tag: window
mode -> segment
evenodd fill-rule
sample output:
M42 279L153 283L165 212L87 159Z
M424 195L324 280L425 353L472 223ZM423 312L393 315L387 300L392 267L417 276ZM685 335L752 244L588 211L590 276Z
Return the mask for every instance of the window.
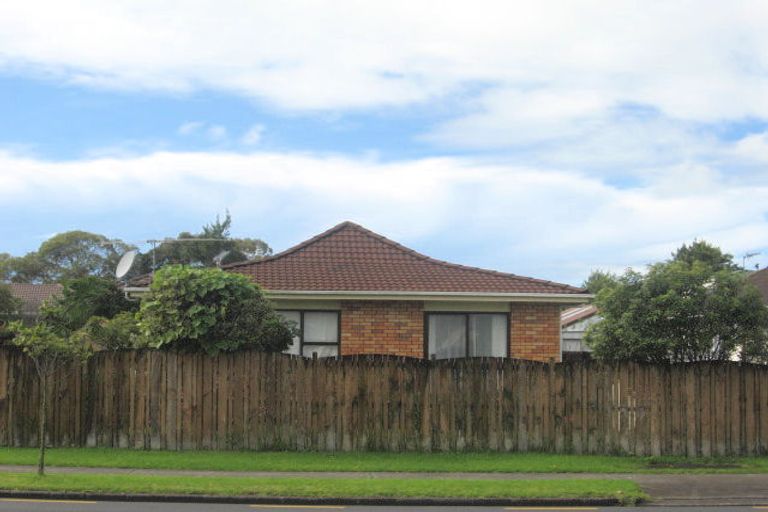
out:
M339 355L339 311L296 311L280 310L276 312L287 321L292 322L299 330L299 334L293 339L293 344L286 349L284 353L311 357L315 354L319 357L334 357Z
M506 357L508 341L508 314L472 313L429 313L425 325L427 332L426 338L427 352L426 356L430 359L439 359L469 357Z

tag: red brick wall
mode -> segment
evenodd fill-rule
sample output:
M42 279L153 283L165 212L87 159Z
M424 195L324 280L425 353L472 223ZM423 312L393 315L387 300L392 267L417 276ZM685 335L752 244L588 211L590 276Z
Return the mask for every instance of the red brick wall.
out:
M423 358L424 314L422 301L342 301L341 306L341 355L368 354L383 354ZM510 310L510 357L542 361L561 360L560 343L560 306L556 304L538 304L512 303Z
M381 354L416 357L423 357L423 303L418 301L343 301L341 305L341 355L366 354Z
M556 304L539 304L511 303L510 325L511 341L509 357L542 361L556 360L561 361L560 340L560 306Z

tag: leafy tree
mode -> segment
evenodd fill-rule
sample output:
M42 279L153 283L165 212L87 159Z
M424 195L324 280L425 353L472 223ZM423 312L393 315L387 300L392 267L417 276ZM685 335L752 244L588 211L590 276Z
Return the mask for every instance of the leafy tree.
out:
M109 319L98 316L91 317L84 327L78 330L74 335L79 337L83 342L100 349L107 350L116 350L146 348L148 346L147 341L141 334L135 313L124 311Z
M695 262L699 262L707 265L711 267L715 270L737 270L741 267L734 263L732 255L722 252L718 247L714 246L703 240L694 240L690 245L684 244L672 254L672 261L681 261L691 266Z
M14 258L10 254L6 253L0 253L0 283L10 281L11 275L10 263Z
M743 361L763 361L768 355L768 313L756 288L747 280L746 275L733 266L730 258L711 246L698 245L684 246L667 261L651 265L645 275L631 270L619 277L616 285L605 287L598 293L595 302L604 320L588 328L586 338L594 350L594 357L609 360L627 360L653 362L673 362L719 360L727 360L737 354Z
M61 334L68 334L83 327L91 317L96 316L110 319L119 313L126 311L136 312L139 303L127 300L114 279L91 276L65 281L62 293L51 301L42 306L40 319Z
M111 240L102 235L81 231L68 231L54 236L42 243L38 250L21 257L7 259L0 268L5 274L5 278L15 282L42 283L58 282L90 276L108 277L113 275L117 263L123 254L134 247L119 240Z
M19 310L22 306L21 301L15 298L12 294L10 288L6 285L0 282L0 342L4 342L13 337L13 334L9 331L7 327L10 322L17 319Z
M200 240L196 242L168 242L160 243L156 248L142 255L138 265L140 271L146 273L152 270L153 259L157 267L174 264L183 264L198 267L211 267L215 265L214 258L224 251L230 251L221 263L225 264L252 259L271 254L272 250L267 243L259 239L246 238L236 239L231 238L230 230L232 222L231 215L227 212L225 217L222 221L218 216L213 223L205 225L199 233L182 232L178 234L177 239Z
M18 347L33 361L39 382L40 395L39 399L38 442L39 451L38 464L38 475L44 475L45 469L47 394L47 382L57 369L64 367L74 362L85 362L90 355L90 351L74 338L61 336L44 324L38 324L32 327L24 327L20 322L16 322L13 326L15 333L12 343Z
M225 272L219 269L194 268L186 266L173 265L164 267L155 273L148 297L142 300L138 316L142 333L153 347L204 351L209 354L246 348L254 348L266 351L282 351L289 345L294 334L290 328L282 323L259 288L244 276Z
M582 285L589 293L596 294L605 287L613 286L617 283L618 277L616 274L610 272L597 269L592 271L592 272Z

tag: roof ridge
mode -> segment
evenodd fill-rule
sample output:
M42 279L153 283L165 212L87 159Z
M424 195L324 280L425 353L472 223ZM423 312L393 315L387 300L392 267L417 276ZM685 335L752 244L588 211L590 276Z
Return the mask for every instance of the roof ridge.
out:
M480 272L498 276L509 277L525 281L551 285L571 290L575 292L585 292L580 288L561 283L503 272L477 267L459 264L437 259L418 252L386 237L357 224L348 221L349 225L356 228L366 234L395 247L420 259L442 266Z
M272 256L266 257L261 259L235 263L221 267L230 268L261 263L275 260L299 251L314 243L346 228L352 228L365 235L387 244L409 255L430 263L440 266L484 273L492 275L511 278L523 281L549 285L576 293L584 293L584 289L552 281L540 279L487 269L459 264L433 258L401 244L351 221L345 221L313 237Z
M357 227L364 230L366 229L350 221L345 221L330 228L323 232L278 253L270 256L261 257L257 259L254 259L222 265L221 268L231 268L248 265L258 264L264 262L276 260L288 255L299 251L312 244L337 232L346 227L351 226Z

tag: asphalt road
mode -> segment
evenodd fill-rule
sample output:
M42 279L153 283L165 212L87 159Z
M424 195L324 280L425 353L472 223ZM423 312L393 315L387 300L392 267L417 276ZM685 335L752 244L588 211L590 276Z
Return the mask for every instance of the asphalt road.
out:
M320 512L325 511L366 512L501 512L550 511L554 512L585 511L621 511L626 512L632 509L617 507L423 507L345 506L254 505L232 505L161 503L139 503L51 500L26 500L24 499L0 499L0 512L153 512ZM708 507L699 505L695 509L710 512L740 512L760 510L768 510L768 504L764 506L732 507ZM694 510L690 507L657 507L652 507L654 512Z

